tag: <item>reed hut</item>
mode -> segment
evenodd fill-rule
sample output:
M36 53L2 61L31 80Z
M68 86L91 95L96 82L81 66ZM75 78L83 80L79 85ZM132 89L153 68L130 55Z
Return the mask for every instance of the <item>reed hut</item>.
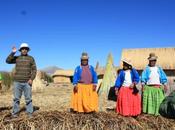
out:
M54 83L71 83L74 72L74 70L58 70L52 75Z
M45 81L42 79L43 72L39 71L38 70L35 78L33 82L32 89L32 91L37 92L41 92L45 89L43 88L47 85L43 82Z
M134 67L138 70L139 74L141 74L141 73L144 69L148 63L148 59L149 53L154 52L158 57L157 61L157 65L161 66L167 75L168 77L169 84L174 90L175 86L175 48L173 47L171 48L153 48L135 49L124 49L122 50L122 54L121 59L129 59L131 60ZM120 67L122 67L122 63L120 63Z
M53 78L53 82L56 83L72 83L73 76L74 72L74 70L57 70L52 76ZM104 73L104 69L100 67L100 69L99 67L96 71L98 76L98 80L101 81L103 78Z

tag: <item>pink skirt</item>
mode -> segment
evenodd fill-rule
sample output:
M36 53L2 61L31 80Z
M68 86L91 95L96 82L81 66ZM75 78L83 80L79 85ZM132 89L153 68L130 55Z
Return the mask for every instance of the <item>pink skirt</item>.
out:
M128 87L121 87L119 91L117 101L116 112L124 116L136 116L140 114L141 112L141 97L139 93L135 94L131 93L133 92L133 89Z

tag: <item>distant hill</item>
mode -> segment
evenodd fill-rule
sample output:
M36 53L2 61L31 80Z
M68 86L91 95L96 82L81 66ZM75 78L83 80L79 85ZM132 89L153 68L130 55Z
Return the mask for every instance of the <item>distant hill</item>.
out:
M62 70L62 69L56 66L51 66L47 67L40 70L43 71L50 75L54 74L56 70Z

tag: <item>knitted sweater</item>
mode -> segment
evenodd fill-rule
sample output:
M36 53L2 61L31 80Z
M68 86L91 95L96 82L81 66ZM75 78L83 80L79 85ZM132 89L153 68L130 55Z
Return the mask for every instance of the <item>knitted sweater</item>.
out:
M20 55L21 56L15 56L14 57L15 53L12 53L7 57L6 62L9 64L16 64L15 69L13 73L14 81L21 82L27 82L29 79L34 80L34 77L35 79L37 68L36 70L36 65L35 61L33 57L28 55L24 56Z

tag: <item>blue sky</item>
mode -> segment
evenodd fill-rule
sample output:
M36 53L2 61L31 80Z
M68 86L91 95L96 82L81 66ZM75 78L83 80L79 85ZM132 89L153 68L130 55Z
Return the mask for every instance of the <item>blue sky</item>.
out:
M101 66L105 66L107 56L110 52L113 54L115 65L119 64L122 49L127 48L139 48L162 47L175 47L175 0L0 0L0 70L11 70L13 66L5 63L5 59L10 52L13 45L19 47L21 42L25 42L29 43L31 50L30 54L35 58L38 68L40 69L45 67L54 65L66 69L72 69L80 63L80 57L82 52L85 51L89 53L90 59L90 64L95 65L98 60Z

